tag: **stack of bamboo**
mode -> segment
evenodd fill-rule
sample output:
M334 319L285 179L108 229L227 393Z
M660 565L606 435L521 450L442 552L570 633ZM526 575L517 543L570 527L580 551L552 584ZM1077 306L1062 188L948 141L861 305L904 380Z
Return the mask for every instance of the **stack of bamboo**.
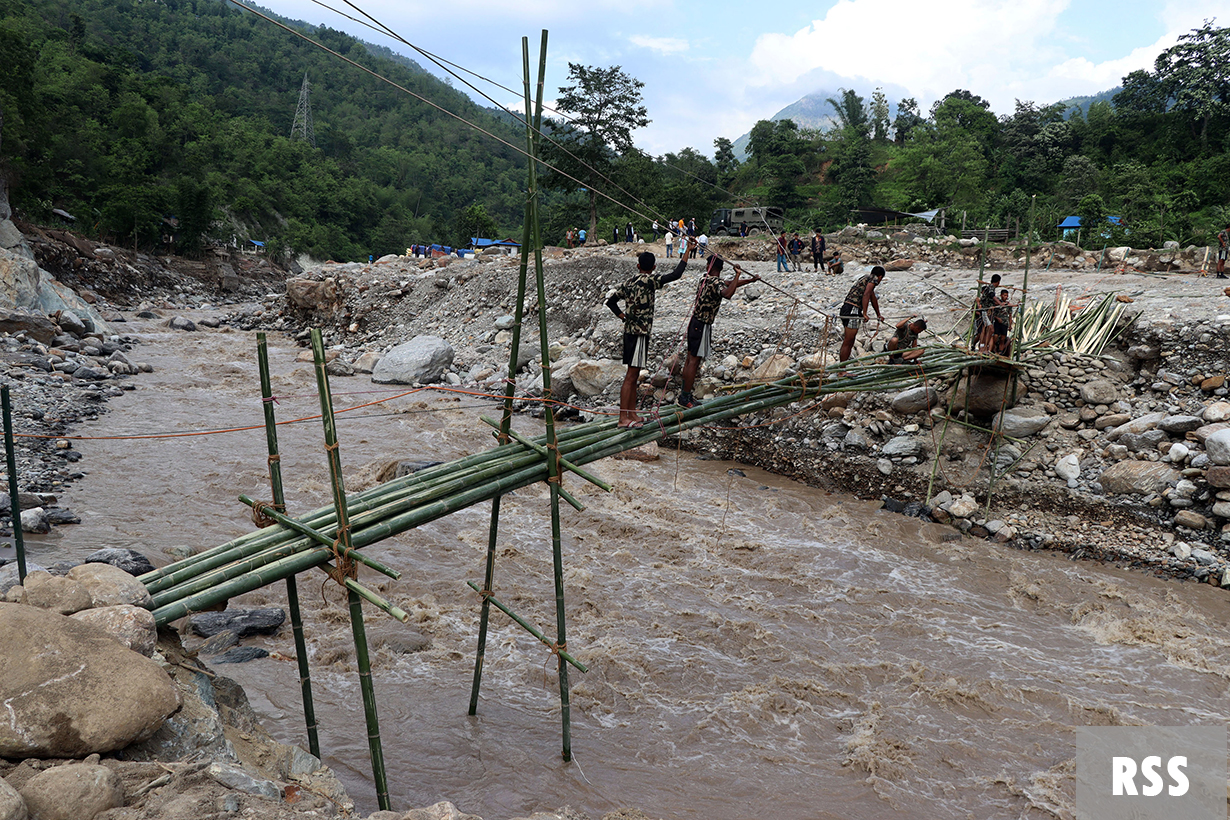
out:
M751 386L691 409L665 407L658 420L634 430L616 428L614 420L580 425L557 433L562 468L569 469L696 427L834 392L905 389L931 377L954 374L967 367L987 363L987 358L956 348L928 347L925 367L878 364L873 356L841 363L842 376L832 375L838 364L829 365L829 373L805 372L774 383ZM153 597L153 613L159 625L217 605L230 598L324 564L336 557L333 549L320 543L337 537L336 510L331 506L313 511L295 521L278 516L279 522L140 577ZM409 475L348 497L350 540L356 550L468 507L548 478L546 437L531 440L518 437L518 441Z

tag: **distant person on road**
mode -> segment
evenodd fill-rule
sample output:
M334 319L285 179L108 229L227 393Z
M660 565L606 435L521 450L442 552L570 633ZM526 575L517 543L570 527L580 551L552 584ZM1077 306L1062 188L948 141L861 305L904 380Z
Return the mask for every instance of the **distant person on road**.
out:
M693 311L687 330L687 343L688 351L682 375L682 389L678 402L681 407L690 408L701 404L693 397L693 388L701 362L712 355L712 328L723 299L731 299L739 287L760 280L759 276L749 275L744 279L744 272L738 265L734 265L735 277L723 283L720 276L723 266L723 258L711 255L706 270L700 281Z
M819 270L825 267L824 255L826 248L826 241L824 236L818 227L814 232L810 246L813 264L813 271Z
M625 232L625 236L626 242L630 243L634 242L635 234L633 226L630 221L626 223Z
M708 236L703 233L697 238L697 246L700 258L705 258L708 250Z
M788 246L789 242L787 236L786 231L782 230L776 241L777 245L777 272L789 272L788 255L789 250Z
M648 350L654 315L656 291L668 284L681 278L686 268L688 251L695 242L690 240L686 249L681 245L680 259L675 269L668 274L655 274L656 258L652 252L646 251L638 254L638 272L630 279L610 292L606 301L608 308L624 322L623 347L623 362L628 368L620 391L620 412L617 427L626 429L643 427L643 423L636 413L637 388L640 371L648 365ZM622 311L618 305L621 300L625 306Z
M882 281L885 275L885 269L878 265L873 267L871 272L860 277L849 290L839 313L844 328L844 335L838 359L843 362L850 357L857 332L866 318L868 305L873 307L880 322L885 321L878 305L875 289Z
M652 232L652 242L656 242L659 232L659 224L657 220L653 220L651 228Z
M690 219L688 227L688 237L695 237L697 234L695 219L694 217Z
M620 229L617 225L613 227L613 244L619 244L620 240Z
M746 221L740 222L739 235L741 237L748 237L748 226Z
M671 258L673 254L673 244L674 236L668 228L664 235L664 239L666 247L666 257Z
M1217 238L1219 246L1217 256L1217 278L1226 278L1225 267L1228 255L1230 255L1230 224L1227 224L1223 230L1218 233Z
M890 352L888 360L889 364L897 364L914 361L922 357L923 349L911 350L918 347L919 334L927 328L926 320L922 317L912 316L896 324L895 334L886 342L886 350ZM907 351L902 353L897 351Z
M578 229L578 242L579 246L585 246L587 233L586 229Z

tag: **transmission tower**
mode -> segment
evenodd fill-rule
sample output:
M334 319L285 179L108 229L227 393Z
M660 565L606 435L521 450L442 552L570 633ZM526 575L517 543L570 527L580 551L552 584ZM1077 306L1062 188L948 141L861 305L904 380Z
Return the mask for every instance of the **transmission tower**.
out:
M292 141L297 136L315 147L314 129L310 101L310 85L307 74L305 71L297 108L290 135Z

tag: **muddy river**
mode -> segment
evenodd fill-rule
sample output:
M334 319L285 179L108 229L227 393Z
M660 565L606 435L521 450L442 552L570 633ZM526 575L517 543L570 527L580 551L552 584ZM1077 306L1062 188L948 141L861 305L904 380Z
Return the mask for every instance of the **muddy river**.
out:
M1184 584L955 537L953 530L877 511L876 505L810 488L752 468L665 451L657 463L605 460L590 468L616 486L608 495L576 479L565 483L588 507L583 513L562 507L569 647L591 670L572 674L573 763L562 762L558 690L550 652L500 613L494 613L478 717L467 716L480 602L464 582L481 582L490 506L483 504L369 549L404 575L395 583L364 568L360 578L412 614L409 626L431 637L430 649L409 655L375 652L375 678L394 808L403 810L444 800L491 820L569 805L594 817L627 805L661 818L798 818L1071 817L1075 725L1226 725L1228 713L1230 595L1206 585ZM29 541L32 561L44 563L110 546L134 548L165 564L169 548L212 546L253 529L239 493L268 498L263 430L186 437L76 441L87 476L63 495L84 522ZM129 327L146 339L133 358L155 365L86 436L140 436L261 425L254 334L221 332L177 333L139 322ZM479 419L492 405L473 397L421 394L399 397L364 378L333 379L338 408L381 401L340 415L341 454L351 490L362 486L391 459L448 460L494 444ZM376 810L344 594L320 573L301 579L323 749L362 809ZM544 484L504 498L496 594L550 633L554 622L548 499ZM290 631L262 641L276 656L217 670L241 681L274 736L306 746ZM320 426L313 421L283 426L279 432L290 509L303 511L330 503ZM312 372L288 339L270 338L279 421L318 412ZM281 586L250 593L231 605L284 603ZM370 608L370 629L403 628ZM516 426L533 433L542 423L524 417Z

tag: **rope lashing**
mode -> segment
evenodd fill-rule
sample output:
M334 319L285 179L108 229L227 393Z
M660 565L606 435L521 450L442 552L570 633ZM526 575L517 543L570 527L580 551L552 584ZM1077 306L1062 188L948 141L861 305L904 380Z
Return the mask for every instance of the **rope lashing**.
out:
M285 505L274 503L255 502L252 508L252 520L256 526L262 529L273 525L278 522L267 514L266 515L265 510L272 510L279 513L285 513Z

